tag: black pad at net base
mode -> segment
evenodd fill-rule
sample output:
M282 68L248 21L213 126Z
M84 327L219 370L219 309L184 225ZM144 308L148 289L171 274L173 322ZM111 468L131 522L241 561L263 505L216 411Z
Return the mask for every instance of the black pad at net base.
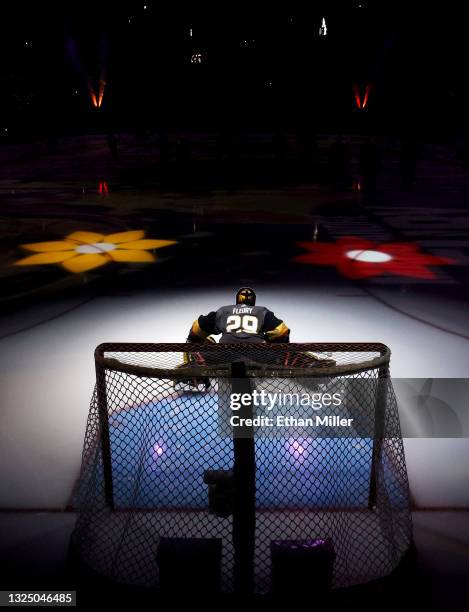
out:
M272 593L277 594L287 594L293 592L297 595L301 593L324 593L331 589L332 585L333 569L335 555L331 538L321 539L293 541L275 541L271 543L272 569Z
M161 538L157 556L157 562L159 569L159 581L161 590L173 593L181 593L181 591L189 593L220 593L221 557L222 545L220 539L174 538Z

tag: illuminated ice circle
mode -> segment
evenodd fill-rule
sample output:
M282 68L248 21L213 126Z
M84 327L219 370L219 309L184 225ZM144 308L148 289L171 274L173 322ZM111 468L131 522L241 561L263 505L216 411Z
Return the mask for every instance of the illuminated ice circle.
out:
M111 243L99 242L101 243L85 244L76 247L76 251L82 254L97 254L114 250L116 247L116 245Z
M369 263L382 263L390 261L393 258L388 254L380 251L370 250L351 250L346 253L346 256L357 261Z

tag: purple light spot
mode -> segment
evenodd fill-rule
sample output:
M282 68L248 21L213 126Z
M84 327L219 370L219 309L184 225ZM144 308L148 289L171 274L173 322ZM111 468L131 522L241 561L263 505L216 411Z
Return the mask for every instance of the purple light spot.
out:
M299 461L303 461L307 455L307 447L304 441L291 438L287 442L286 447L289 454L295 459Z
M325 540L323 539L315 539L317 540L307 541L309 542L304 545L305 548L313 548L319 546L321 546L325 544Z
M155 443L152 448L152 456L153 460L156 460L164 454L165 450L163 445L159 443Z

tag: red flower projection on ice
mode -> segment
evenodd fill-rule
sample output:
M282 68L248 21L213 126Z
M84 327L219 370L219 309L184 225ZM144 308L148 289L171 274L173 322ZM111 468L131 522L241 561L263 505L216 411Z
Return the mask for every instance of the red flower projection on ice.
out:
M299 242L298 245L306 249L307 253L295 257L293 261L314 265L324 265L335 266L340 273L347 278L356 279L372 277L387 274L423 279L434 279L437 275L428 267L455 263L450 259L431 255L420 252L418 244L391 242L379 244L360 238L351 236L339 238L335 243Z

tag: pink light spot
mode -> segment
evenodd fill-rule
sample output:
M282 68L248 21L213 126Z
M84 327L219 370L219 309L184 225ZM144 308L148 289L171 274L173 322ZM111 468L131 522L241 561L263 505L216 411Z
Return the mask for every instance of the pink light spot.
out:
M156 442L152 448L152 455L154 460L156 460L164 454L164 450L163 446Z
M304 460L307 454L307 449L305 444L301 441L294 439L289 439L287 443L287 450L291 456L295 459L300 461Z

